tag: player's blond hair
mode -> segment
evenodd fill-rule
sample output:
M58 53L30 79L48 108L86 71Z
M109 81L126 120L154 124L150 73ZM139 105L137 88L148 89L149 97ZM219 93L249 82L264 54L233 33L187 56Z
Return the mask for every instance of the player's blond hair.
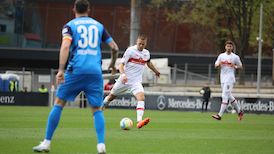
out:
M139 34L138 37L138 39L145 40L149 39L148 38L146 34Z

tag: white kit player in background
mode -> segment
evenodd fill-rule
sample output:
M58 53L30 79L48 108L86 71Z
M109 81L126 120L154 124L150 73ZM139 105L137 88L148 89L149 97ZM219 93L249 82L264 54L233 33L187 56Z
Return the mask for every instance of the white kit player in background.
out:
M104 101L104 105L107 106L111 101L117 97L117 95L121 95L122 94L128 90L135 96L138 102L137 103L136 112L137 110L137 128L141 128L148 123L149 123L150 119L148 118L143 119L144 112L145 108L145 102L144 89L142 85L142 76L145 68L145 64L154 72L157 77L160 77L160 73L154 66L151 62L150 59L150 52L146 49L145 48L147 44L147 36L146 36L142 34L138 36L137 40L136 45L127 48L121 60L121 63L119 67L120 76L117 81L114 85L109 95L105 97Z
M233 97L231 91L232 93L233 86L235 82L235 70L237 69L241 69L242 67L242 63L239 57L239 56L234 53L233 54L234 48L234 43L231 41L226 41L225 44L225 52L220 54L217 59L215 63L215 68L220 68L221 72L220 73L221 84L222 90L222 102L220 110L218 114L214 115L212 115L213 118L220 121L223 114L226 109L229 102L231 103L231 104L237 112L238 114L238 120L242 120L243 116L243 111L241 110L239 105L234 97Z

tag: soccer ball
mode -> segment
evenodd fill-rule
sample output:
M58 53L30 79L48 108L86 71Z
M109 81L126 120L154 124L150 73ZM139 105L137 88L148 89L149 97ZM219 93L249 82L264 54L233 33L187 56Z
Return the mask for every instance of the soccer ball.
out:
M131 129L133 125L133 121L129 118L125 117L126 118L122 118L120 122L120 128L124 130L130 130Z
M231 112L233 114L237 113L236 112L236 110L232 109Z
M203 95L205 92L203 89L198 92Z

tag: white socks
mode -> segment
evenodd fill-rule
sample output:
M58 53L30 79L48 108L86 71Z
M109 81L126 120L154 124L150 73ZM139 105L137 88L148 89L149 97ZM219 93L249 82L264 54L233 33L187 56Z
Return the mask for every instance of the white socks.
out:
M106 147L104 143L98 143L97 146L98 153L106 153Z
M236 100L234 99L231 103L232 107L233 106L237 113L240 113L240 107Z
M222 116L227 107L228 103L226 103L222 102L220 110L218 114L220 116Z
M51 141L46 139L44 139L43 142L44 144L49 145L50 145Z
M145 109L144 105L144 101L139 101L138 100L136 109L137 115L137 122L141 121L144 114L144 109Z

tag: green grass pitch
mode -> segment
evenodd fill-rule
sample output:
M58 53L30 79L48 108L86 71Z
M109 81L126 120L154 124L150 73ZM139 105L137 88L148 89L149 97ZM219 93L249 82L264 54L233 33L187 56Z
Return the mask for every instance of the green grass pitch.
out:
M151 123L139 130L135 126L132 130L126 131L119 129L119 120L124 117L130 117L135 123L135 109L128 110L124 109L108 109L105 111L106 127L106 144L108 154L197 154L259 154L274 154L274 115L267 115L245 114L244 120L240 122L237 119L236 114L224 114L222 121L217 121L211 118L211 113L189 112L163 111L158 111L146 110L145 115L151 118ZM31 154L33 146L37 145L44 137L46 122L50 107L7 107L2 106L0 109L0 154ZM51 154L89 154L96 153L96 141L95 132L93 126L93 119L89 109L70 108L66 107L63 111L61 120L51 144Z

